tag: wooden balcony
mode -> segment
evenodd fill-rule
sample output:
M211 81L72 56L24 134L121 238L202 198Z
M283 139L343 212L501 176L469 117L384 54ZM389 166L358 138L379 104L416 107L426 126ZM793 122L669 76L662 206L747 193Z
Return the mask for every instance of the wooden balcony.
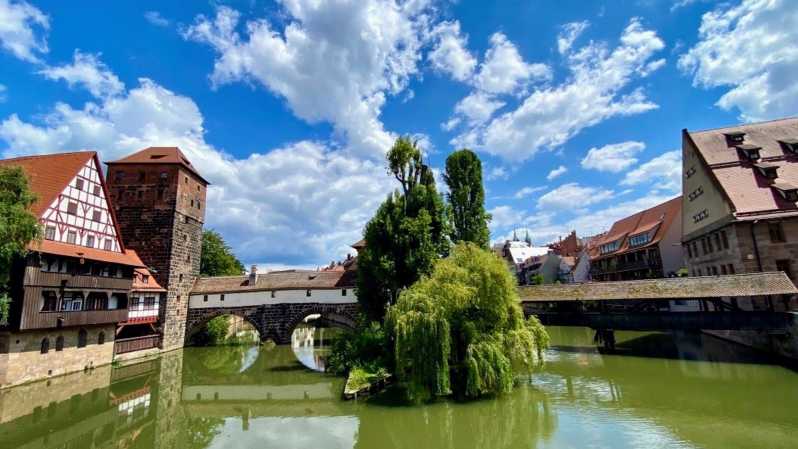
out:
M51 328L103 324L112 324L127 321L128 313L128 309L115 309L113 310L64 311L53 311L37 312L30 320L26 320L22 329Z
M160 342L160 335L155 334L145 336L135 337L115 340L114 345L114 354L122 354L136 351L149 349L158 347Z
M132 278L127 278L104 277L88 275L76 275L68 273L44 272L37 267L26 267L24 286L57 287L99 289L125 291L129 291L132 285Z

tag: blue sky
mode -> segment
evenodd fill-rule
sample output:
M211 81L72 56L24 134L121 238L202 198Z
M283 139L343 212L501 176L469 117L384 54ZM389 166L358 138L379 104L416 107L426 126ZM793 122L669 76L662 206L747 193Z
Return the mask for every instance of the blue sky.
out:
M523 228L541 245L575 230L581 235L600 232L615 220L681 193L681 132L798 114L798 8L788 0L741 0L719 3L698 0L562 1L307 0L203 2L113 2L104 9L82 2L0 0L0 153L3 157L84 149L96 149L106 161L150 145L179 145L210 181L206 226L221 232L244 262L272 266L314 266L344 257L377 206L396 185L386 173L383 155L397 135L413 135L423 144L431 166L440 169L450 151L464 146L475 149L483 160L493 240L500 240Z

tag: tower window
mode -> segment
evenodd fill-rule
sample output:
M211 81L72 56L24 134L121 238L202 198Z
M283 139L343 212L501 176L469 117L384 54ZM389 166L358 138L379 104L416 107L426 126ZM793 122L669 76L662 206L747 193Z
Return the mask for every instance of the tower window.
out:
M311 297L312 293L311 294L311 289L307 289L306 292L306 297Z
M208 300L208 295L203 295L203 302L207 302Z
M105 342L105 333L101 331L98 335L98 339L97 344L99 345L103 345Z
M220 296L220 301L224 302L223 301L225 300L225 296L226 295L222 294Z
M346 296L347 295L347 291L344 287L341 292L342 296Z
M42 339L40 349L40 353L43 354L47 354L49 351L50 342L49 344L49 338L46 337Z
M78 333L78 341L77 346L78 348L82 348L86 346L87 344L87 331L84 329L80 329Z
M55 350L58 352L58 351L62 351L64 347L64 337L61 335L59 335L56 340Z

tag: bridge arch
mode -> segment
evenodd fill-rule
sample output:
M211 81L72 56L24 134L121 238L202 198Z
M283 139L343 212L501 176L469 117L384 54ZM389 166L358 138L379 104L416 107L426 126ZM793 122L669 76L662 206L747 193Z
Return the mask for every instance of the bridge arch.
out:
M357 308L357 304L336 304L309 303L305 304L297 305L302 307L294 307L286 314L281 326L278 326L279 330L277 337L276 342L281 343L291 343L291 336L295 329L309 317L315 315L319 315L319 319L325 323L335 327L346 329L354 329L356 325Z
M234 316L240 318L245 322L250 324L258 333L259 339L264 340L263 328L257 308L231 308L227 309L223 308L221 309L195 309L198 313L189 313L187 320L185 338L186 343L192 343L194 339L207 325L213 319L222 316Z

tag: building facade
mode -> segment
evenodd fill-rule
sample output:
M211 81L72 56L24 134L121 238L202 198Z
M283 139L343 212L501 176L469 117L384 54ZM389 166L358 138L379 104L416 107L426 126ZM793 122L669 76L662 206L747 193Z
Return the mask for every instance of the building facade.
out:
M32 207L32 213L38 217L43 229L43 240L28 244L29 253L13 263L10 279L11 303L8 322L0 328L0 388L43 378L83 370L110 363L112 359L116 325L127 320L128 295L133 281L133 270L144 267L135 252L124 247L113 210L109 206L107 189L95 152L78 152L43 156L25 157L0 161L0 167L20 167L28 177L30 189L36 194L37 200Z
M682 198L678 197L615 222L609 231L597 239L594 246L597 250L590 258L590 273L593 281L618 281L676 276L683 264L682 248L680 242L682 231Z
M765 271L784 271L794 282L798 281L798 175L798 119L794 118L702 131L683 131L683 208L684 250L690 275L699 276Z
M127 246L136 250L147 266L154 269L153 278L168 291L159 305L159 329L162 335L162 349L167 350L182 347L185 339L185 325L190 291L199 274L202 234L205 212L207 181L201 176L181 151L175 147L150 147L116 161L107 163L108 169L109 188L123 238Z

